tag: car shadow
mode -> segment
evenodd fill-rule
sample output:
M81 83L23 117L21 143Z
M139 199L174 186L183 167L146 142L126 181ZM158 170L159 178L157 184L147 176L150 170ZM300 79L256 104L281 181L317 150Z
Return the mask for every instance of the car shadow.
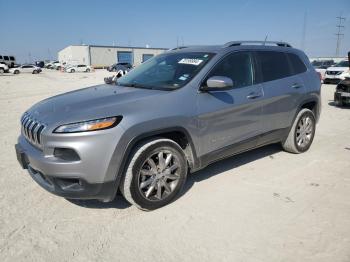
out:
M194 173L188 175L184 188L179 196L175 200L180 197L187 193L192 187L196 183L209 179L224 172L241 166L255 161L268 156L273 160L273 154L281 151L281 146L278 144L273 144L259 148L240 154L219 161L212 164L201 170ZM93 209L109 209L107 208L125 209L131 206L123 197L119 191L117 195L113 201L105 203L97 200L80 200L66 199L70 202L81 207Z
M338 106L333 100L329 100L328 105L336 107L340 109L349 109L350 107L350 105L346 105Z
M184 195L195 184L220 174L227 171L250 163L265 157L270 156L271 159L273 159L273 154L282 151L280 144L272 144L267 146L261 147L244 153L238 154L220 161L214 163L201 170L189 175L181 195Z
M103 202L96 200L82 200L70 199L66 199L67 201L72 203L81 207L92 209L107 209L111 208L120 209L125 209L131 206L131 204L126 201L122 195L118 193L114 200L110 202Z

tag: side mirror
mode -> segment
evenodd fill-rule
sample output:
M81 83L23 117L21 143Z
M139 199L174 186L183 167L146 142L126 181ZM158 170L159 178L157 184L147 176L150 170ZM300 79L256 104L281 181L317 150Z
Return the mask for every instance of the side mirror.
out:
M233 83L232 79L224 76L213 76L209 78L206 83L206 86L203 86L199 89L202 91L221 91L228 90L233 88Z

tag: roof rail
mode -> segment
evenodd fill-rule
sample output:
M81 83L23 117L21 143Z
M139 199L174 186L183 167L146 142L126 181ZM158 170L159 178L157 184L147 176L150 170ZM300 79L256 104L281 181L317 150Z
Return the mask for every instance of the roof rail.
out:
M169 49L169 51L172 50L177 50L186 48L189 46L180 46L173 48Z
M292 47L289 43L277 41L230 41L232 42L228 42L222 46L224 47L222 48L233 47L231 46L249 45L274 45L282 47Z

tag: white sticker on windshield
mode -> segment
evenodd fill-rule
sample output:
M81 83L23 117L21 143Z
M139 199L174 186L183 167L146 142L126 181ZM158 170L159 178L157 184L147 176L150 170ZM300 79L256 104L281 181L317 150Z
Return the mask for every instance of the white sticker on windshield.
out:
M182 64L186 64L199 66L198 65L203 62L203 60L199 59L192 59L188 58L184 58L182 59L177 63Z

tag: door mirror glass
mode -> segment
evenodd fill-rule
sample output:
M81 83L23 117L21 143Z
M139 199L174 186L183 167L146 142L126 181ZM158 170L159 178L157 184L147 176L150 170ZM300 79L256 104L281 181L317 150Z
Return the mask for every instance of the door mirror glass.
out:
M206 85L201 88L202 91L220 91L227 90L233 88L233 82L231 78L223 76L212 76L207 80Z

